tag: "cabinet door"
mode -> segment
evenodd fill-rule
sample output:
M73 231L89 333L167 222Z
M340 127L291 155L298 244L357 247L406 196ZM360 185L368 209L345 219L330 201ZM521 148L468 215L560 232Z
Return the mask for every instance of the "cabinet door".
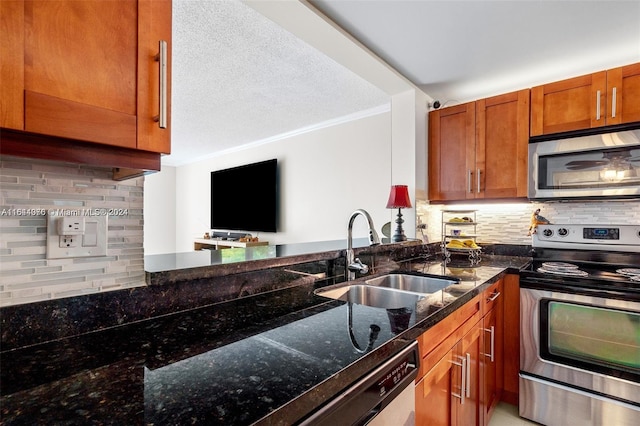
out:
M475 181L477 198L500 198L527 197L527 172L529 128L529 89L480 100L476 102L476 172Z
M0 122L0 127L19 130L24 130L24 104L23 99L24 77L24 5L22 1L1 0L0 5Z
M429 119L428 163L429 167L429 198L434 201L451 200L460 200L476 197L471 184L475 173L475 101L465 104L430 112Z
M137 59L137 2L130 0L117 0L104 2L62 0L58 1L25 1L25 130L30 132L132 148L136 148L136 81Z
M482 321L480 321L467 333L459 343L455 351L459 359L466 359L465 366L467 370L462 372L466 374L465 383L465 395L464 399L454 406L453 419L453 424L463 426L479 425L481 412L479 407L480 395L480 367L481 339ZM454 374L454 381L457 376Z
M620 124L640 121L640 63L612 69L607 71L607 124Z
M168 42L167 53L170 53L171 30L171 0L122 0L100 1L61 0L55 1L26 0L8 0L0 5L2 32L11 36L2 38L0 73L1 78L0 123L2 127L44 135L161 153L170 153L170 129L160 129L153 119L159 114L160 68L156 58L160 38ZM170 83L170 54L167 54L166 82ZM166 84L166 98L170 100L170 84ZM167 101L167 117L170 109Z
M482 356L482 370L481 374L483 382L482 387L481 404L483 424L487 425L494 408L496 407L501 397L503 377L503 368L502 355L503 351L502 336L502 313L500 307L496 307L487 313L483 319L483 341L482 345L483 351Z
M606 71L592 74L538 86L531 89L531 136L591 128L606 125L606 98L607 92Z
M454 381L454 377L455 369L461 370L461 363L454 354L452 349L417 383L416 390L416 426L448 426L452 424L452 416L454 404L457 404L458 398L452 395L454 393L460 394L461 379L460 372L455 375L458 381Z
M167 154L171 152L170 126L171 120L171 76L172 0L138 0L138 36L137 115L137 149ZM161 89L160 74L160 63L155 59L159 52L159 40L167 41L167 46L165 86ZM161 128L158 121L160 114L160 90L165 90L166 104L163 109L166 114L166 128Z
M519 325L520 321L520 303L519 276L516 274L507 274L504 280L503 293L503 344L503 389L502 400L514 405L518 405L519 393L519 376L520 329Z

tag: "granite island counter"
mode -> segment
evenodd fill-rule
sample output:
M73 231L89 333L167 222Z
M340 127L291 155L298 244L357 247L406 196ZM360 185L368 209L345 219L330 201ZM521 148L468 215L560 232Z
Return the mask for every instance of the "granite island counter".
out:
M487 256L472 276L464 276L466 271L453 270L463 275L454 297L443 306L426 304L413 312L405 330L392 330L386 310L358 305L353 306L354 329L358 338L366 340L369 324L380 324L381 331L371 351L364 354L355 351L347 333L347 306L345 302L328 300L314 294L318 280L306 277L297 284L129 323L24 346L8 341L10 345L3 345L1 364L2 386L0 401L2 420L5 424L67 423L176 424L190 423L223 424L292 424L329 400L341 390L414 340L418 336L509 271L513 272L528 262L526 257ZM440 262L413 260L394 264L401 269L439 275L451 275L451 270ZM2 310L3 325L9 311ZM381 267L376 274L388 272Z

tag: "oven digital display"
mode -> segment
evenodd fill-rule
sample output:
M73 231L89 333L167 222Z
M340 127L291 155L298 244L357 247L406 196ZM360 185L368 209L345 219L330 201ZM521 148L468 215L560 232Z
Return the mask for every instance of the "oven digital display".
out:
M583 238L586 239L611 240L619 240L620 238L619 228L583 228Z

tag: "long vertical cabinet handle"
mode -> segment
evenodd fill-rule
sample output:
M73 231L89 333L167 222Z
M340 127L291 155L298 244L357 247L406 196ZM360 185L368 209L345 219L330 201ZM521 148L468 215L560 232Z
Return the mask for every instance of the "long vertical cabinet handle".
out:
M472 183L472 170L468 169L468 186L468 192L471 193L473 192Z
M452 395L460 399L460 404L463 405L465 401L466 392L467 368L467 357L458 357L462 360L460 363L452 361L453 364L461 367L461 383L460 394L452 392Z
M495 344L495 327L491 325L490 329L484 329L484 331L490 333L490 354L485 354L485 356L489 357L491 362L494 362Z
M481 171L478 167L477 172L477 192L480 193L481 191Z
M165 129L167 126L167 42L164 40L159 40L159 53L154 57L155 61L159 62L159 115L154 117L154 121L158 122L160 128Z
M469 398L471 397L471 365L470 354L466 352L466 382L465 386L466 390L466 397Z
M617 89L615 86L612 90L612 113L611 117L614 118L616 117Z
M600 96L601 92L602 91L598 90L596 96L597 96L596 103L596 120L600 120L601 115L600 110L601 112L601 107Z

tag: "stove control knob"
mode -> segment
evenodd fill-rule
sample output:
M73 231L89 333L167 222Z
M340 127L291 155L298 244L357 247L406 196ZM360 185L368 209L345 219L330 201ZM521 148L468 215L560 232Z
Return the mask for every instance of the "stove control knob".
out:
M558 231L559 236L567 236L569 232L568 231L566 228L559 228Z
M551 229L547 228L546 227L543 231L543 235L546 237L551 237L553 235L553 231Z

